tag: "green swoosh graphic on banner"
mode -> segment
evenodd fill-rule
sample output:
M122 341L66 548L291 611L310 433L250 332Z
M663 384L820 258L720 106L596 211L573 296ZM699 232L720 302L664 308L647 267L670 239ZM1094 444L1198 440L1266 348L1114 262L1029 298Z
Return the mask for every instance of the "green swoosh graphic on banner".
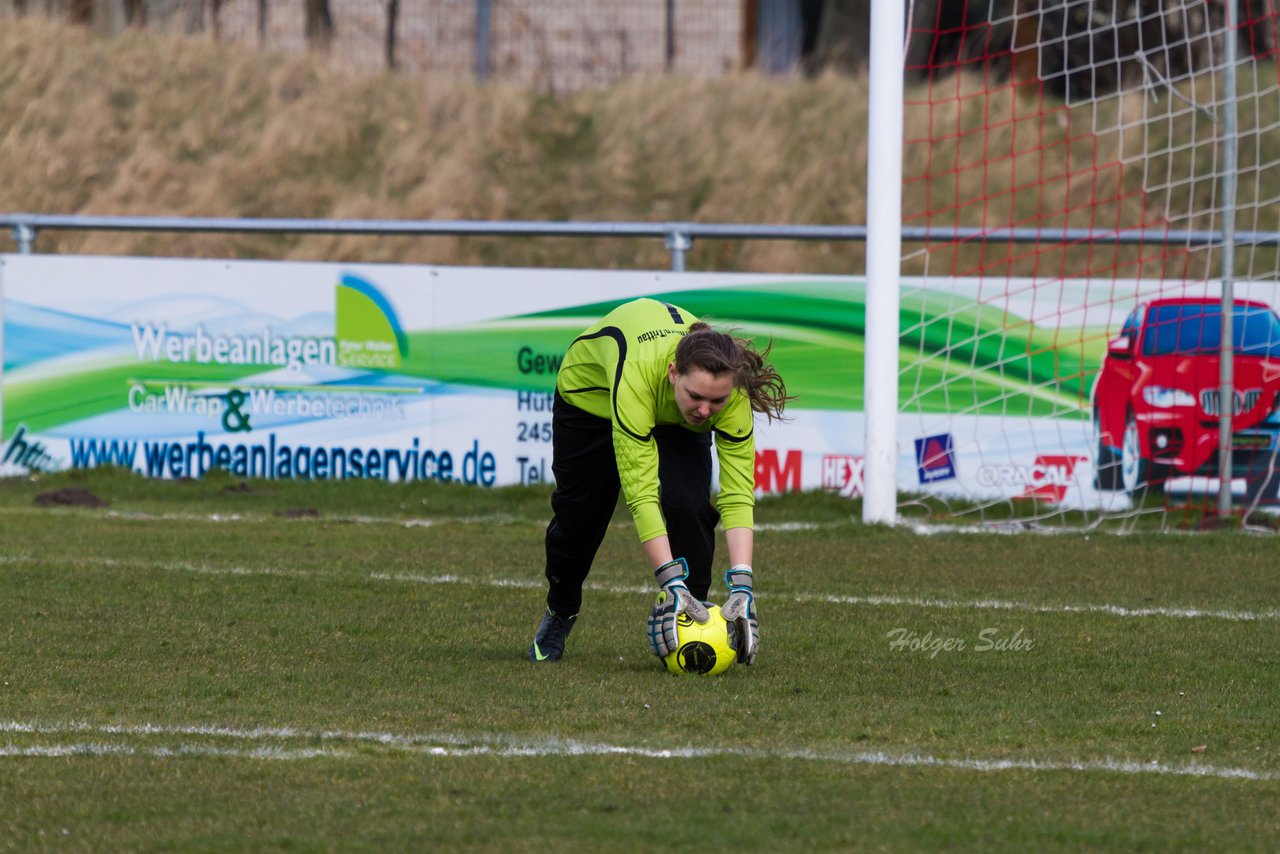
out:
M131 359L125 362L72 373L38 377L6 379L4 389L4 413L6 438L21 424L34 433L67 423L126 409L129 386L141 375L149 381L170 381L179 386L190 380L231 383L263 370L262 366L250 365L237 367L157 362L141 364Z
M900 399L912 410L935 413L1080 417L1087 405L1089 384L1099 368L1107 330L1048 330L958 295L905 295L901 304ZM771 358L804 409L861 410L865 326L865 287L859 282L808 282L652 293L648 296L678 304L702 317L756 339L760 347L772 340ZM407 372L450 382L548 392L554 388L554 373L520 373L517 362L519 348L550 355L560 354L579 331L630 297L549 310L463 329L411 334L410 357L402 367Z
M901 410L924 413L1078 418L1086 415L1089 387L1099 368L1107 337L1105 329L1048 329L1006 313L998 307L952 293L916 290L905 292L901 300L899 364ZM864 282L853 280L772 283L652 293L648 296L678 304L723 328L733 328L763 346L772 341L771 357L801 409L862 411L866 322ZM406 352L396 373L448 383L502 389L552 392L560 357L577 333L626 299L580 304L451 329L407 331ZM5 382L5 425L25 424L32 432L125 408L130 379L139 378L161 382L233 382L262 371L262 366L145 363L126 358L54 374L43 368L19 371Z

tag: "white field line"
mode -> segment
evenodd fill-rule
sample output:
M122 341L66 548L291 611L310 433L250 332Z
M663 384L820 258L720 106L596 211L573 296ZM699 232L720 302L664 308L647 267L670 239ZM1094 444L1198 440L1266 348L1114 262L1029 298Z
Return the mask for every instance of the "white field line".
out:
M1235 622L1256 622L1280 620L1280 610L1248 611L1154 606L1135 608L1110 604L1046 604L998 599L960 600L882 595L764 594L762 600L787 600L800 604L821 604L863 607L909 607L929 609L1002 611L1047 614L1096 614L1127 618L1215 619ZM75 559L77 563L108 568L135 568L218 576L310 578L328 580L345 579L319 571L265 567L216 567L186 562L160 562L84 557ZM374 572L353 577L382 582L429 585L462 585L495 588L541 590L546 586L541 578L476 578L446 573L433 575ZM617 595L642 595L652 593L652 587L644 585L609 585L587 582L586 589ZM37 565L46 561L31 554L0 556L0 565Z
M279 521L299 523L340 523L358 525L385 525L409 528L428 527L451 523L466 525L497 525L523 523L545 525L546 519L537 520L506 513L465 516L386 517L355 514L329 514L322 512L314 516L301 516L293 518L263 513L152 513L144 511L125 511L107 510L101 514L110 519L122 521L197 523L219 524L228 523L261 523ZM47 515L52 512L73 515L84 511L75 508L25 507L0 507L0 515Z
M428 527L445 524L483 525L525 524L543 526L550 520L544 517L532 518L508 513L461 516L390 517L363 515L330 515L322 512L315 516L302 516L286 520L298 523L341 523L357 525L384 525L409 528ZM258 513L219 513L205 514L183 513L151 513L144 511L121 511L109 510L102 514L107 518L125 521L152 521L219 524L224 523L257 523L280 521L283 517ZM784 532L809 531L855 525L855 520L851 516L847 521L756 523L755 530ZM81 511L71 508L25 507L0 507L0 515L46 515L51 512L73 514ZM631 528L634 524L626 520L612 523L614 528Z
M1037 525L1035 519L943 524L900 519L900 528L922 536L945 534L985 534L1061 536L1126 536L1134 532L1120 529L1099 532L1094 525L1056 528ZM465 516L386 517L357 514L331 515L322 512L314 516L302 516L286 519L295 523L342 523L358 525L384 525L409 528L430 527L443 524L482 525L524 524L542 526L549 520L545 517L534 518L512 514L488 514ZM158 513L108 510L101 514L107 518L128 521L160 521L190 523L259 523L281 520L282 516L260 513ZM754 529L763 532L802 532L859 526L861 522L852 515L846 519L817 522L794 521L773 523L757 522ZM0 507L0 515L47 515L51 513L76 514L86 511L73 507ZM1193 531L1161 530L1160 534L1170 537L1193 537L1198 535ZM1262 526L1249 526L1245 530L1274 537L1274 532ZM611 523L613 528L633 528L633 522L622 520ZM1267 508L1257 508L1270 513Z
M629 756L648 759L736 758L754 760L799 761L834 765L900 767L927 767L979 772L1013 771L1106 773L1209 778L1254 781L1276 781L1280 772L1203 764L1175 764L1104 759L1061 761L1057 760L948 758L916 753L895 754L878 751L841 752L732 747L707 747L651 748L642 746L579 741L552 737L518 737L511 735L412 734L366 731L307 731L288 727L243 729L224 726L126 725L94 725L86 723L46 724L12 721L0 723L0 733L45 736L76 735L179 738L179 745L138 745L129 743L92 741L50 745L0 745L0 757L55 757L81 755L118 755L159 757L212 756L270 760L347 759L360 755L352 749L280 746L279 741L336 742L389 752L409 753L439 757L492 756L502 758L556 758L594 756ZM248 743L252 747L228 747L190 739L212 739Z
M348 758L351 754L347 751L320 750L312 748L294 749L264 746L250 749L222 748L206 745L186 744L173 747L163 746L139 747L123 744L90 742L52 745L0 745L0 758L54 758L76 756L139 756L155 758L169 758L193 756L238 758L263 760L290 761L319 758Z
M1280 611L1240 611L1209 609L1165 607L1151 607L1133 608L1108 604L1043 604L1006 600L951 600L922 597L878 596L847 596L801 594L791 597L794 601L873 606L903 606L938 609L996 610L1051 614L1071 614L1080 613L1109 615L1127 618L1160 617L1183 619L1218 619L1230 621L1266 621L1280 619Z
M798 603L822 603L834 605L912 607L932 609L948 609L997 610L1053 614L1094 613L1128 618L1163 617L1186 619L1212 618L1233 621L1263 621L1280 619L1280 611L1273 610L1261 612L1159 607L1130 608L1107 604L1040 604L1007 600L952 600L923 597L798 594L786 595L768 594L761 599L783 598ZM407 574L371 573L369 577L375 580L419 584L452 584L531 589L545 589L545 583L540 579L476 579L448 574L429 576ZM600 585L588 582L586 588L602 592L622 595L651 593L651 586Z

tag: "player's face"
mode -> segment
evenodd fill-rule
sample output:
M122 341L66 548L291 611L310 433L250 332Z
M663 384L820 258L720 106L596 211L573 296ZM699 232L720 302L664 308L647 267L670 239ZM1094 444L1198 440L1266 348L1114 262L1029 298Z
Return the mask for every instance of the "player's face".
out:
M683 375L677 372L673 362L669 366L669 379L674 389L677 406L688 424L699 425L720 411L726 405L733 388L733 376L728 371L718 376L695 366Z

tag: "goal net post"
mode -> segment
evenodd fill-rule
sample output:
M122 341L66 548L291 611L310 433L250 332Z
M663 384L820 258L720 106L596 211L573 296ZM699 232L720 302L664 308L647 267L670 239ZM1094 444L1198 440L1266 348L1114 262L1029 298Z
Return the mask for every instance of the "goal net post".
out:
M914 0L907 4L874 2L868 172L867 460L864 520L886 522L920 503L984 522L1091 525L1154 516L1165 525L1196 513L1255 510L1276 503L1276 450L1280 447L1280 87L1277 87L1277 0ZM898 192L880 184L892 173L892 153L876 153L895 125L876 104L902 84ZM876 62L877 51L893 55L891 24L897 23L897 70ZM874 335L876 309L893 310L889 335ZM894 508L881 499L876 478L889 477ZM902 206L896 229L883 225L895 199ZM879 448L891 447L893 463L881 469ZM897 243L896 265L879 255ZM885 382L896 389L890 417Z

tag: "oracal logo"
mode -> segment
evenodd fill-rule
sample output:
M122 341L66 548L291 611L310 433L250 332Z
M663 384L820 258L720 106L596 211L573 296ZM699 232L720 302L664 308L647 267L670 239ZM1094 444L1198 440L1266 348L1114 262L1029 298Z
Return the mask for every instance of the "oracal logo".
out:
M979 483L983 486L1023 486L1024 490L1019 497L1035 499L1056 503L1063 501L1069 488L1073 484L1075 467L1088 458L1079 455L1057 454L1043 454L1037 456L1032 466L1006 465L983 465L978 472Z

